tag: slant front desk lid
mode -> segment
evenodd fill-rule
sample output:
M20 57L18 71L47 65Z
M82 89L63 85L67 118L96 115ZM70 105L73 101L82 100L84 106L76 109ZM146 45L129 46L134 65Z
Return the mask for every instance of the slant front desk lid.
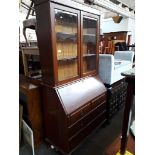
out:
M79 80L64 86L57 89L57 92L67 114L69 114L73 112L91 100L102 94L106 91L106 89L104 85L100 80L98 77L90 77L82 79Z

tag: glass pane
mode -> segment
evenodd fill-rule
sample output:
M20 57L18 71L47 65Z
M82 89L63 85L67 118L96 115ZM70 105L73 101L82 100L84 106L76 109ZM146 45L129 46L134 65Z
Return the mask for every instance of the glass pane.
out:
M77 18L77 14L75 14L68 12L56 9L55 10L55 22L56 40L57 59L58 61L58 79L59 81L64 80L69 78L74 77L78 75L78 64L77 45Z
M96 38L97 24L97 20L92 18L86 17L84 17L83 20L83 71L84 73L95 70L96 68Z

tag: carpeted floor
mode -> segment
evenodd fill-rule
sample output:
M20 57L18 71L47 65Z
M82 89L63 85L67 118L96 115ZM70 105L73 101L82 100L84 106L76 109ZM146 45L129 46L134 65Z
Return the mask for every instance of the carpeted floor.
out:
M105 153L104 152L106 147L110 145L121 132L122 127L123 109L120 110L120 111L115 114L115 115L112 119L109 125L102 127L99 128L84 141L72 154L73 155L105 155ZM36 148L35 149L35 155L60 155L60 152L58 152L54 149L52 149L44 143L42 144ZM27 146L23 145L22 145L20 149L20 155L32 155L32 153L28 148ZM134 116L134 111L133 113L133 118Z

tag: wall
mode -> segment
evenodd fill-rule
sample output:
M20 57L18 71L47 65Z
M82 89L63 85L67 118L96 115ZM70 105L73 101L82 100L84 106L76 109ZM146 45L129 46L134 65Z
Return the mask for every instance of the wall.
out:
M99 31L103 34L104 33L112 32L125 31L129 31L128 34L131 34L131 44L135 43L135 23L134 19L129 18L121 19L123 20L119 23L113 23L115 22L111 19L113 18L111 18L107 19L101 20L100 28L101 30Z
M119 23L113 23L115 22L111 19L113 18L107 18L109 19L104 19L106 20L102 21L103 22L102 27L103 31L101 32L106 33L111 32L124 31L128 31L128 18L124 19L121 19L123 20Z
M135 20L130 18L129 17L128 26L128 32L129 30L128 34L131 34L131 44L134 44L135 42Z

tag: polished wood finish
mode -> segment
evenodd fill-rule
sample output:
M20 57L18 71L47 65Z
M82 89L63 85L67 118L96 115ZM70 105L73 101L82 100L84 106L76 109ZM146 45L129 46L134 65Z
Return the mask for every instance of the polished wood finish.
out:
M49 85L54 86L78 79L78 78L90 75L96 75L98 72L99 46L99 16L86 12L85 12L65 6L54 3L47 2L36 6L37 29L38 44L39 48L41 64L43 78L43 82ZM58 59L57 54L58 50L56 45L57 39L56 41L55 21L55 14L54 10L57 9L66 12L78 15L77 16L77 53L78 75L76 76L65 78L67 79L60 80L58 76L58 69L59 71L58 64ZM96 20L96 34L95 32L96 39L96 43L95 56L96 62L91 64L91 65L95 65L95 69L92 71L86 73L83 73L83 61L82 57L83 51L82 46L81 48L83 41L83 26L82 22L83 20L83 16L92 18ZM90 59L94 56L90 55L86 59ZM70 61L71 59L70 57L65 60L66 61ZM72 60L77 58L75 57L76 58L72 58ZM64 64L64 68L65 70L65 66ZM62 58L61 61L63 60ZM69 64L68 67L69 69Z
M20 103L23 107L23 118L28 124L31 128L33 132L34 136L34 145L36 146L42 142L43 140L43 131L42 114L42 109L40 93L40 86L35 85L27 81L26 78L22 78L21 80L20 78L19 91L19 97Z
M54 67L55 75L55 85L56 85L68 82L72 80L78 79L80 76L80 12L81 11L70 8L56 4L51 4L51 21L53 21L57 20L55 18L56 14L55 13L55 9L58 10L62 11L63 14L64 10L66 13L71 15L73 14L77 15L77 23L75 23L77 28L77 31L73 33L69 31L69 32L68 37L70 33L70 35L73 35L74 33L76 39L76 49L72 48L72 49L71 53L73 58L72 58L69 56L65 56L60 60L64 62L64 65L63 65L61 70L64 70L63 76L66 75L67 75L67 78L65 79L60 80L59 70L59 57L57 53L58 53L58 46L56 45L58 42L58 38L55 37L57 36L56 29L56 25L54 22L50 23L52 24L53 31L52 40L53 41L52 44L53 49L55 52L53 53L55 60L54 58L55 69ZM76 71L77 69L77 75L73 76L74 75L70 76L69 74L71 70L71 73L73 73L75 69L74 66L74 60L77 60L77 66ZM69 29L70 29L69 22L71 23L71 21L69 21L62 25L68 29L65 31L59 32L61 35L66 33L67 30ZM67 46L66 44L67 50L71 42L68 42L67 40ZM68 54L68 52L66 52L66 48L61 49L64 50L65 54L69 55ZM76 51L77 50L76 56L74 57L75 52L74 53L74 49ZM69 19L69 16L68 17ZM72 30L72 27L71 28Z
M44 111L45 133L45 137L46 141L58 148L62 153L66 154L72 152L93 130L106 121L106 89L98 77L87 77L70 83L65 84L61 86L51 88L46 86L42 90L44 102Z
M104 85L97 75L98 73L98 60L99 54L98 50L99 34L99 16L92 13L90 9L88 10L91 12L83 12L79 6L79 9L76 5L72 5L72 7L67 6L69 1L68 0L60 3L65 3L65 5L59 4L58 1L46 1L39 4L34 0L36 13L37 23L37 33L41 64L42 72L42 82L43 111L43 115L45 130L45 140L51 145L53 145L65 154L71 153L84 139L86 137L100 125L106 121L106 102L107 94L106 89ZM93 34L96 38L95 42L96 46L92 53L85 54L82 47L83 41L83 17L87 17L93 20L95 19L96 24L95 30L93 29L94 34ZM64 39L68 49L72 42L77 45L77 50L72 49L72 55L66 54L64 47L63 48L64 52L60 47L58 50L58 44L64 41ZM90 65L94 65L94 68L88 65L88 72L85 73L83 68L84 64L83 58L90 59L95 56L95 61ZM72 66L75 60L77 60L77 65L78 67L76 71L78 73L74 76L70 76L70 65ZM66 65L64 62L63 70L69 70L60 78L59 62L66 61ZM76 15L77 22L73 22L75 18L64 25L62 24L74 15ZM65 56L61 57L60 52L65 53ZM69 14L71 17L66 18ZM91 43L95 40L88 41ZM89 25L88 28L92 28ZM61 26L63 27L61 31ZM89 47L92 49L92 46ZM64 27L66 30L65 32Z
M39 5L45 2L53 2L57 4L61 4L61 5L70 7L71 8L77 9L78 8L82 11L89 12L93 14L100 15L100 11L91 7L78 3L74 1L68 0L63 1L61 0L33 0L35 4L35 6Z
M48 2L46 3L41 4L43 5L37 5L39 6L35 7L36 12L37 26L37 32L36 30L37 36L38 44L40 55L40 60L42 72L42 80L46 82L46 83L51 85L55 85L54 81L55 77L54 71L55 65L54 60L55 60L53 47L52 46L52 34L55 33L51 30L53 30L51 24L50 7L50 3ZM40 10L42 11L39 11Z
M89 19L89 18L93 20L96 20L96 33L95 31L94 35L96 38L96 52L95 50L93 54L96 56L95 60L96 61L91 63L94 65L95 65L95 69L85 73L84 71L84 55L85 52L83 46L81 45L81 52L82 52L81 57L82 55L81 60L82 60L81 63L82 63L81 66L81 72L82 76L86 76L94 74L94 75L98 73L98 69L99 53L99 16L89 13L85 12L81 12L81 44L82 44L83 43L84 45L84 36L86 35L90 35L91 39L93 36L91 36L91 34L84 33L84 25L83 21L85 17ZM86 28L90 29L89 28L91 29L91 25L87 25L89 26ZM91 45L89 45L88 49L88 51L90 47L91 49Z

